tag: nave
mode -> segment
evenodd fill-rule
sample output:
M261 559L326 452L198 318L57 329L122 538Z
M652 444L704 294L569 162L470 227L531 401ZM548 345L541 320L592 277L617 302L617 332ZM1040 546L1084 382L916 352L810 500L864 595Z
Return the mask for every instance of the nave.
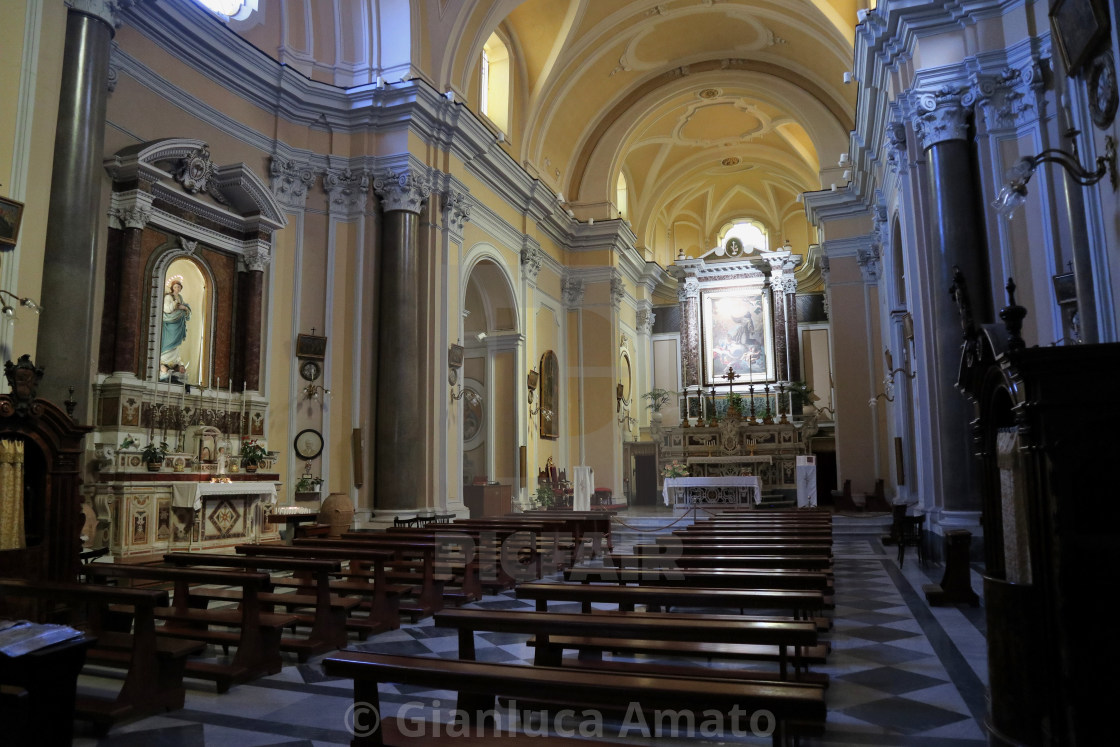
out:
M922 569L910 550L899 570L895 548L881 545L881 524L866 527L868 520L836 516L834 525L835 625L823 638L833 646L826 663L812 668L831 677L826 696L828 712L825 736L803 740L803 744L959 747L982 745L987 673L983 607L929 607L921 591L921 585L940 581L943 568L933 563ZM302 665L287 656L282 673L237 686L221 696L207 683L190 680L184 709L116 727L103 739L78 736L73 744L83 747L123 747L157 745L169 747L349 745L345 719L353 700L352 681L324 676L319 656ZM454 631L435 628L430 618L350 644L350 649L399 655L456 657L458 641ZM381 685L381 704L388 717L401 713L431 721L438 708L444 715L454 705L454 693L394 685ZM532 664L533 652L521 635L482 632L475 637L478 661ZM465 606L495 610L533 609L533 602L516 599L511 590ZM623 739L602 739L621 743L669 745L690 742L684 739L645 739L633 730ZM627 524L645 527L663 526L669 520L663 515L625 516ZM627 552L636 535L617 531L615 552ZM577 611L579 605L551 603L549 611ZM80 689L98 687L98 681L83 674ZM980 575L972 570L972 589L982 590ZM768 738L727 743L769 744Z

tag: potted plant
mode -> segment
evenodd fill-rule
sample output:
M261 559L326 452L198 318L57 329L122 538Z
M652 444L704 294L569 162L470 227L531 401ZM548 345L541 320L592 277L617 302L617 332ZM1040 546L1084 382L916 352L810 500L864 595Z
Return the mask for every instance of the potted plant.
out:
M660 409L664 406L675 396L675 392L660 388L654 388L641 396L647 400L647 406L652 410L650 420L652 425L660 425L663 418Z
M141 456L147 467L148 471L156 472L161 469L168 450L168 446L166 442L159 442L158 444L151 442L141 450Z
M740 416L743 414L743 399L740 394L733 392L729 394L727 399L729 412L733 411Z
M535 497L535 501L538 506L543 509L550 509L556 504L557 500L556 494L548 484L539 484L536 490Z
M689 476L689 469L687 464L683 464L677 460L673 460L670 464L665 465L662 469L661 474L663 478L672 478L685 477Z
M260 463L268 457L268 451L254 439L245 439L242 444L240 454L241 462L246 472L256 472Z

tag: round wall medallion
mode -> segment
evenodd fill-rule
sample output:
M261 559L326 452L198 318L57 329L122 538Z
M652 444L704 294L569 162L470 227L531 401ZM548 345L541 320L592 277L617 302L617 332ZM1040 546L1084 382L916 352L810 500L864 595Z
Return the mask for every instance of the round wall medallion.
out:
M301 459L306 460L314 459L322 452L323 446L323 438L320 432L314 429L305 429L297 434L294 440L294 449L296 453Z
M728 167L738 165L741 161L740 157L734 156L730 156L722 159L721 164Z
M1116 75L1111 54L1106 52L1094 59L1090 66L1087 82L1088 87L1090 115L1095 125L1102 129L1106 129L1111 126L1117 112L1118 94Z
M698 94L699 97L705 99L714 99L720 95L719 89L711 88L707 88L701 90Z
M321 367L318 362L311 360L305 360L300 365L299 371L302 378L312 382L317 380L321 375Z

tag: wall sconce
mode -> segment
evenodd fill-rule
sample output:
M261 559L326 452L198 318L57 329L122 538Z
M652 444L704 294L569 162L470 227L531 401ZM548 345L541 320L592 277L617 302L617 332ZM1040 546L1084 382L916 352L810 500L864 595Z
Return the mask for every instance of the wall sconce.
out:
M458 381L458 369L462 367L464 356L464 346L457 344L449 345L448 359L449 371L448 378L451 389L450 395L452 402L465 398L468 403L475 407L481 400L473 390L461 385L457 392L455 386Z
M533 417L540 413L546 420L551 421L553 415L552 410L538 406L534 407L534 394L540 382L540 373L532 368L527 375L528 400L529 408L529 416Z
M19 319L16 316L16 311L11 302L17 303L20 306L28 309L38 316L42 309L33 299L25 297L20 297L6 290L0 289L0 316L6 322L13 323Z
M1107 173L1114 191L1117 187L1116 161L1117 157L1115 140L1109 135L1105 140L1106 145L1105 154L1097 157L1097 167L1095 171L1089 171L1080 165L1076 155L1057 149L1048 149L1032 157L1024 157L1005 174L1006 181L992 204L998 213L1010 220L1016 209L1025 202L1027 191L1027 184L1040 164L1050 162L1062 166L1079 185L1086 186L1096 185Z
M886 366L886 372L882 382L883 392L876 395L868 403L870 407L874 407L878 399L882 398L889 402L894 402L894 376L898 373L902 373L911 379L916 378L916 373L908 370L909 366L909 355L904 353L904 365L898 368L894 368L893 363L893 355L889 349L884 349L884 358Z
M320 385L310 382L303 390L304 398L307 400L314 400L319 398L320 393L326 396L330 396L332 391Z

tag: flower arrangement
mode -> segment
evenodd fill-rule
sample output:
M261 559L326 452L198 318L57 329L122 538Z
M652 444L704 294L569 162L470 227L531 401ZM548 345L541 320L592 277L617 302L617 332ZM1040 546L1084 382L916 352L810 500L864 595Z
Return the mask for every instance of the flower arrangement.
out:
M262 461L268 457L268 451L254 439L247 439L242 442L240 454L242 464L248 466L257 466Z
M668 478L687 477L689 474L688 466L679 462L678 460L673 460L673 462L663 467L661 472L662 478Z

